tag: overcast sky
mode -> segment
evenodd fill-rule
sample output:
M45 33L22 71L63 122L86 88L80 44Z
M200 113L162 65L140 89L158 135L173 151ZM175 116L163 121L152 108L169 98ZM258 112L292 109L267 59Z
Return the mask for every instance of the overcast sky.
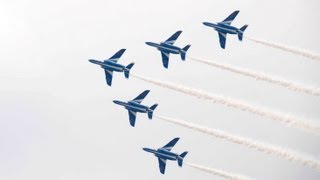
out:
M126 110L112 103L113 99L130 100L147 88L151 91L143 103L147 105L159 103L156 114L173 117L204 125L310 154L320 159L320 137L284 125L269 119L223 106L204 101L143 82L133 78L126 80L123 74L115 73L112 88L106 86L103 69L88 62L88 58L107 59L122 47L128 49L118 63L126 65L132 62L136 63L131 71L137 74L178 83L243 100L283 112L294 114L320 123L320 101L319 97L296 93L277 86L210 67L190 61L181 61L179 56L172 55L168 71L162 67L160 52L144 44L148 41L159 42L166 39L177 30L184 30L176 44L181 47L192 44L188 54L194 57L204 58L232 64L268 73L311 85L320 86L320 62L311 60L257 44L247 40L239 42L236 36L228 35L226 51L219 48L217 32L201 24L205 21L214 22L222 20L236 9L241 11L233 23L237 28L249 23L246 35L320 52L319 0L276 0L264 1L246 0L242 1L202 0L197 1L185 0L166 0L158 1L136 0L99 1L93 0L60 0L54 1L32 0L20 1L0 1L0 180L62 180L113 179L117 180L134 179L152 180L171 179L220 179L186 166L179 168L176 162L168 162L165 177L159 173L157 159L152 155L142 151L143 147L158 148L175 137L182 137L172 151L180 153L188 149L187 161L246 175L261 179L320 179L320 173L313 169L222 140L211 137L155 119L149 121L146 114L138 114L135 128L130 127Z

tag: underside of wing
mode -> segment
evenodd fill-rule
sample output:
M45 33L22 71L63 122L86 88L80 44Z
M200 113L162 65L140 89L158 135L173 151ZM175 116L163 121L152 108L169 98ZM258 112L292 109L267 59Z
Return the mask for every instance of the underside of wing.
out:
M165 43L170 44L171 44L171 45L175 43L175 42L182 32L183 31L178 31L175 33L169 38L165 41Z
M171 150L179 140L181 138L175 138L172 140L164 146L162 148L167 150L170 151L171 151Z
M140 104L143 100L148 94L150 91L151 90L146 90L144 91L135 98L131 101L133 101Z
M219 32L218 31L219 36L219 40L221 48L225 49L226 43L226 39L227 35L225 33Z
M136 112L130 110L128 111L129 115L129 121L131 126L134 127L135 126L136 116Z
M161 158L158 158L159 165L159 169L162 174L165 174L166 164L166 160Z
M220 23L226 24L229 25L230 25L234 19L235 19L239 12L238 10L236 11L235 11L231 14L224 20Z
M111 86L112 82L113 75L113 71L107 70L105 68L105 78L108 85Z
M163 66L166 68L168 68L169 60L169 53L168 53L161 51L162 59Z
M127 49L120 49L120 50L113 55L113 56L106 60L104 61L110 61L117 62L126 50Z

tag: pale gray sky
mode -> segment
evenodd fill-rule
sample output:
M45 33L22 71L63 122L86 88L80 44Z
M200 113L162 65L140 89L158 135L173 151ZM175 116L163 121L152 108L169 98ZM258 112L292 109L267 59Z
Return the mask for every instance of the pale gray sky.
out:
M139 114L135 129L130 127L126 111L112 103L112 99L129 100L145 89L152 90L143 103L150 105L157 102L159 106L155 113L187 120L219 129L286 147L310 154L320 159L320 138L293 128L286 127L275 121L200 100L139 81L133 78L126 80L122 74L115 73L112 88L106 86L102 69L88 62L89 58L103 59L110 57L113 53L122 48L128 49L119 62L125 65L132 61L137 62L132 71L138 74L175 82L215 93L221 94L297 115L319 122L320 114L320 98L296 93L280 87L189 61L182 62L178 56L171 56L170 66L167 71L162 67L159 52L145 45L145 41L163 41L177 30L184 30L176 44L180 46L192 44L188 55L224 62L281 76L303 83L320 86L320 63L315 61L270 48L247 41L239 42L236 36L228 36L226 51L219 48L217 32L202 25L203 21L221 21L234 10L241 10L233 24L237 27L250 24L245 34L268 40L305 48L320 53L319 40L319 0L310 0L256 1L252 0L238 1L207 0L193 1L189 0L135 1L124 0L110 1L81 0L75 1L43 1L39 0L19 1L14 0L0 2L0 137L0 179L7 180L31 179L29 180L112 179L120 180L127 179L220 179L188 167L179 168L175 162L168 162L166 176L160 175L156 158L142 151L142 147L158 147L175 137L181 137L180 141L173 150L180 153L186 150L190 152L186 158L188 161L250 176L260 179L320 179L320 173L312 169L269 155L264 154L223 140L217 139L154 119L150 122L145 114Z

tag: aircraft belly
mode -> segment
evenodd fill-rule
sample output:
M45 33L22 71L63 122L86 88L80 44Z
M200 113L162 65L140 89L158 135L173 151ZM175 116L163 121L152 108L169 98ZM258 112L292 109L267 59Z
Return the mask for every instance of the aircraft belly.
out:
M146 108L137 107L128 105L127 104L126 109L131 110L137 112L146 113L147 112Z
M154 154L159 158L169 160L175 160L178 159L174 156L172 156L164 154L156 153L158 154Z
M166 47L160 47L158 48L161 52L162 51L166 53L179 54L180 51L178 49L174 49Z
M119 72L123 72L123 69L113 69L113 71Z
M117 66L106 64L102 65L104 67L102 68L107 68L109 70L118 72L122 72L123 71L123 67L121 66Z
M221 27L216 27L215 29L220 32L223 33L228 34L226 33L231 34L236 34L237 32L235 30Z

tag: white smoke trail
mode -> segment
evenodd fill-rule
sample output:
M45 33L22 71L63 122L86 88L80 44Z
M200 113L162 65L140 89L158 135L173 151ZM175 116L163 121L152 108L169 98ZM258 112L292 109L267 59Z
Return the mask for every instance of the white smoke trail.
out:
M218 176L223 177L227 179L234 180L248 180L253 179L242 175L235 174L230 172L228 172L218 169L211 168L195 164L193 163L185 162L183 163L191 167L202 171L205 172Z
M276 120L288 125L291 125L297 128L302 129L306 131L320 134L320 125L315 123L309 122L297 117L285 114L275 112L265 108L253 105L234 99L220 95L211 94L200 90L194 89L180 85L149 78L140 76L132 73L132 76L141 80L163 87L173 90L202 99L208 100L212 102L217 103L223 104L230 107L244 111L247 111L258 115Z
M285 159L289 161L295 162L315 169L319 171L320 171L320 163L317 159L310 157L309 156L300 154L291 150L289 150L269 144L264 143L247 138L236 135L230 134L226 132L216 129L206 127L180 120L175 119L162 116L154 116L156 117L167 122L168 122L200 132L206 134L219 138L235 143L241 145L247 146L248 148L257 150L263 152L267 154L271 154Z
M246 36L247 39L260 44L275 48L295 54L306 57L310 59L312 59L320 61L320 54L317 54L313 52L307 50L294 47L288 46L289 45L280 44L272 42L270 42L263 40L251 37Z
M318 88L311 87L293 82L287 80L279 77L272 76L262 73L257 72L247 69L239 67L233 66L229 64L220 63L212 61L209 61L197 58L191 57L187 57L191 60L208 65L225 70L226 70L246 76L254 78L257 80L260 80L272 83L289 89L294 91L301 92L316 96L320 96L320 89Z

